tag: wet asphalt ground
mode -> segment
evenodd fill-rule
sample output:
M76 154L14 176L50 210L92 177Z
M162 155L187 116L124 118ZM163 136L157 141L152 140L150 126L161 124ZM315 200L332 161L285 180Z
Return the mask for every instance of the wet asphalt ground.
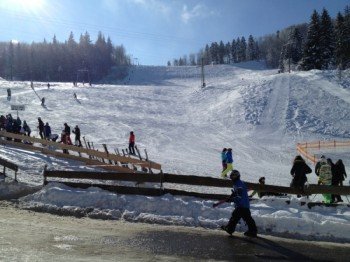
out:
M231 237L221 230L135 223L111 220L99 220L87 218L77 218L66 216L60 216L24 210L17 208L10 202L0 201L0 261L153 261L288 261L348 261L350 253L350 244L339 244L324 242L301 241L262 235L258 238L248 238L239 233Z

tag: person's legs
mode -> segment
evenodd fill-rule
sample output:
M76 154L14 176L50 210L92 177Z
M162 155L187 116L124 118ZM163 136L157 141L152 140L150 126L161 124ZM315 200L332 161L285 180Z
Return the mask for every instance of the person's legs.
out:
M235 208L228 223L225 228L226 228L225 231L226 231L230 234L232 234L235 230L237 224L241 218L242 216L241 212L241 208Z
M129 144L129 153L134 155L135 153L134 147L134 143L132 142L130 143Z
M227 163L227 167L221 174L222 178L226 178L228 173L233 170L233 166L232 163Z
M244 208L243 210L242 208L242 217L243 219L246 223L248 227L248 232L252 234L252 235L256 235L257 231L256 223L255 222L251 215L251 213L249 209L248 208Z

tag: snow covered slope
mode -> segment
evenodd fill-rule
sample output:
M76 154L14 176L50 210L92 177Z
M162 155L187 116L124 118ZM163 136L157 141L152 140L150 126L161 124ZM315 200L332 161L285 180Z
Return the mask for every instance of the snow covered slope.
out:
M136 144L141 148L147 148L151 159L162 164L165 172L211 176L218 177L221 169L220 152L223 147L233 147L234 166L241 171L245 180L255 182L263 174L269 184L288 185L291 179L289 172L293 158L296 154L295 146L297 142L324 139L345 139L350 137L350 89L338 82L335 72L312 71L308 72L294 72L290 74L277 74L276 70L267 70L262 63L255 62L235 65L217 65L205 67L206 88L200 88L200 67L161 67L139 66L131 68L127 85L101 85L73 87L71 83L53 83L48 90L45 83L35 83L35 90L40 97L45 97L47 108L43 108L38 97L32 90L28 82L0 82L0 114L17 113L9 109L11 104L25 104L26 110L19 113L21 119L28 122L36 136L37 117L41 116L44 122L49 122L54 132L60 133L65 121L72 127L79 125L83 134L97 146L107 142L110 148L127 148L128 133L132 130L136 133ZM66 168L71 169L82 168L81 164L52 158L5 147L0 147L0 155L19 164L24 179L38 182L37 176L45 163L51 168ZM7 102L6 88L12 89L12 100ZM316 182L316 176L310 175L310 182ZM346 158L350 155L346 152L341 152L341 156ZM78 102L73 97L74 91L78 97ZM344 159L345 164L349 166L349 159Z

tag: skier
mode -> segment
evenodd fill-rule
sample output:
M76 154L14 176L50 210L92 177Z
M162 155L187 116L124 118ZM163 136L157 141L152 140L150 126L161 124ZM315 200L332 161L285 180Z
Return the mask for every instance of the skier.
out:
M50 83L47 84L48 89L50 89Z
M6 129L5 128L6 119L4 115L1 115L0 118L0 130Z
M290 173L293 178L290 186L298 189L303 190L304 186L307 181L306 173L307 174L313 173L310 167L306 164L303 158L299 155L297 155L294 160L293 163L292 169L291 169ZM297 196L300 197L300 195Z
M23 128L25 132L26 135L29 136L30 136L31 132L31 130L26 121L24 119L23 124Z
M214 208L221 204L225 202L235 202L235 208L232 213L231 217L228 224L225 226L220 227L229 234L231 235L235 230L237 224L241 218L245 221L248 227L248 231L243 234L246 236L253 237L257 237L257 229L256 224L254 220L251 215L250 209L250 205L246 186L244 182L240 180L240 172L237 170L233 170L230 174L230 178L233 182L233 186L232 193L230 197L226 199L213 204Z
M341 159L340 159L335 163L334 168L334 172L332 178L332 185L335 186L339 186L339 185L343 186L343 182L347 176L345 169L345 167ZM334 195L332 195L332 202L343 202L343 201L340 195L336 194Z
M66 140L68 145L72 145L71 138L70 139L71 130L67 123L64 123L64 128L65 126L64 131L66 135L65 138Z
M135 155L135 148L134 150L135 142L135 136L133 131L130 132L129 143L129 150L130 154Z
M222 171L224 171L227 167L227 161L226 163L227 159L226 152L227 152L227 148L223 148L223 149L221 153L222 167L223 167Z
M40 117L38 117L38 121L39 125L38 124L39 134L42 140L44 138L43 133L44 135L44 124Z
M319 175L319 169L321 165L321 162L326 161L326 159L324 155L322 155L319 161L316 163L315 168L315 173L318 177Z
M233 170L233 163L232 148L228 148L226 154L226 161L227 165L226 169L222 171L221 176L223 178L227 178L227 173L228 173Z
M11 99L11 90L9 87L7 90L7 100L10 101Z
M46 140L50 140L51 132L51 127L50 127L48 122L47 122L44 127L44 137Z
M68 144L67 137L67 135L65 131L63 130L61 134L61 141L60 139L59 143ZM69 154L68 149L63 149L63 153L65 154Z
M77 146L82 147L82 144L80 138L80 128L78 126L77 124L72 132L75 134L75 145L79 145Z
M44 96L41 100L41 106L45 106L45 99Z
M76 100L77 98L77 96L75 92L74 93L73 95Z
M321 165L318 172L319 172L319 177L318 184L321 185L331 185L332 181L332 170L331 161L328 157L327 162L325 159L321 161ZM332 198L331 194L322 194L324 198L324 202L327 203L331 203L332 199Z

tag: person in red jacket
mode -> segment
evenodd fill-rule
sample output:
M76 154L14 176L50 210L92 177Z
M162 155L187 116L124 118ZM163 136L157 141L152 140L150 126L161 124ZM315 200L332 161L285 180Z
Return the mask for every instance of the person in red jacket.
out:
M129 153L135 155L135 148L134 150L135 144L135 136L133 131L130 132L129 143Z

